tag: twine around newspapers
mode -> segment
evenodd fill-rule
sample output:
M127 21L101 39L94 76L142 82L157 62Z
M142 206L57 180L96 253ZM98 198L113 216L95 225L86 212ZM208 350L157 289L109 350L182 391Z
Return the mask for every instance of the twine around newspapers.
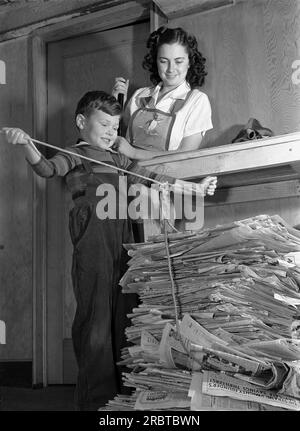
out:
M167 224L174 230L178 232L178 231L170 222L167 218L169 207L169 194L172 187L176 188L177 187L167 182L163 183L152 178L147 177L107 163L67 150L39 140L34 139L30 137L28 140L29 144L35 143L42 146L53 149L57 151L83 159L84 159L96 164L105 166L143 179L154 183L159 186L159 201L161 210L160 212L163 223L163 227L164 239L170 279L171 283L171 289L174 308L175 315L176 331L180 341L184 349L190 358L194 360L200 364L200 363L197 359L192 357L183 340L180 331L180 326L176 298L175 283L172 268L172 260L170 254L168 239L168 233ZM5 134L4 130L0 130L0 134ZM114 150L108 149L110 152L116 153Z

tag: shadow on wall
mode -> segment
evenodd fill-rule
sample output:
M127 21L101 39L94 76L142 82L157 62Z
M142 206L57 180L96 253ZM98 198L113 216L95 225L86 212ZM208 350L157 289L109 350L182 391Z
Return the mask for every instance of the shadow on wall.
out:
M204 139L203 145L202 148L207 148L221 146L229 144L231 144L232 141L237 135L244 126L243 124L237 124L231 126L223 131L216 139L213 139L210 135L210 131L208 131Z

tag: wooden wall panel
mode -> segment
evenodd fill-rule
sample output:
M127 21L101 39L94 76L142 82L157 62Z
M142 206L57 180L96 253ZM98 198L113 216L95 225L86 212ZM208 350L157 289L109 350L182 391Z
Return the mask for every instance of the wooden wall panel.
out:
M32 173L25 160L22 149L9 146L0 135L0 244L4 244L4 249L0 251L0 318L5 321L7 333L7 344L0 349L0 360L32 360L32 354L32 206ZM0 86L0 129L4 126L15 126L23 128L30 133L31 116L29 107L27 53L27 40L21 39L15 42L0 43L0 59L6 62L7 75L6 84Z
M40 22L74 13L74 11L78 11L78 14L83 11L90 11L96 8L112 6L121 3L125 2L121 0L103 0L99 2L99 0L70 0L66 1L56 0L36 0L19 2L19 4L14 5L8 4L4 7L0 7L0 33L6 32L10 30L18 28L35 23Z
M300 2L296 0L248 0L227 8L180 18L170 21L169 26L181 26L197 36L200 50L207 59L207 65L208 75L203 90L208 94L212 105L214 129L207 134L205 146L220 145L228 143L234 138L237 132L247 121L251 117L257 118L264 125L271 128L276 135L300 130L300 86L292 83L292 64L296 59L300 59L300 48L299 44L300 28Z
M300 229L300 197L289 197L291 198L271 199L262 201L252 202L238 203L230 205L220 205L212 207L205 207L204 228L213 227L218 224L222 224L262 214L266 214L273 215L278 214L287 222L292 226Z

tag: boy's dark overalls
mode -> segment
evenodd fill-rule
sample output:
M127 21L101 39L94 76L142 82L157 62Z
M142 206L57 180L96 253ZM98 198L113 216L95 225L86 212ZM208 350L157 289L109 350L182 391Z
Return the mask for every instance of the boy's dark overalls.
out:
M130 220L100 220L97 216L95 208L100 199L96 195L96 190L99 184L112 184L115 188L118 200L119 178L118 172L97 174L92 172L90 162L82 160L87 176L87 188L84 194L77 196L73 196L75 206L70 213L70 233L74 247L72 273L74 291L77 303L77 309L72 328L73 345L79 368L77 390L77 401L79 410L96 410L121 391L121 369L115 365L120 358L120 349L126 345L125 328L130 325L130 320L125 317L137 303L137 296L133 294L122 294L121 288L118 283L126 268L127 254L122 245L133 241Z

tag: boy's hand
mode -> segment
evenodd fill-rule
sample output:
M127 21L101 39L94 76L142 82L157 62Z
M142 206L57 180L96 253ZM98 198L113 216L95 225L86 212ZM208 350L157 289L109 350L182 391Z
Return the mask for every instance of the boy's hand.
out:
M127 140L125 138L121 136L117 136L112 148L115 149L117 149L119 153L120 153L131 159L134 159L135 157L135 148L131 146Z
M217 185L217 177L213 176L210 176L206 177L198 184L202 186L204 191L204 195L214 195Z
M123 94L124 96L124 105L127 99L128 88L129 86L129 81L122 77L118 77L116 78L115 79L115 83L112 90L112 95L117 99L119 94Z
M30 142L30 136L23 131L23 130L16 128L3 128L2 130L4 131L6 139L8 142L14 145L18 144L23 145L29 144Z
M199 193L203 195L203 196L208 195L213 195L215 191L217 183L217 177L205 177L200 183L196 183L180 180L176 180L175 184L174 185L174 191L183 191L187 193Z

